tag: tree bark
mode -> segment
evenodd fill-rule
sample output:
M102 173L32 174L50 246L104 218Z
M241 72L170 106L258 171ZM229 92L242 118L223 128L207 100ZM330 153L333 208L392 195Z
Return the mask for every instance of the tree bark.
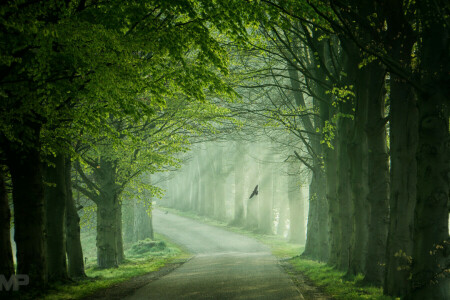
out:
M448 127L448 108L444 107L445 98L439 93L419 97L419 137L417 161L418 174L417 183L417 202L414 215L413 262L412 277L412 287L413 299L446 299L450 293L450 277L444 272L448 272L450 247L448 228L449 204L449 163L450 141Z
M384 294L400 297L407 295L410 288L410 277L413 240L413 219L416 200L417 168L416 158L417 142L417 109L412 88L395 75L391 73L390 96L390 149L391 157L390 180L390 216L386 252L386 268L384 284Z
M116 225L114 216L116 215L115 211L115 207L112 202L101 201L97 206L97 263L99 268L109 268L118 266L117 254L116 249L117 246L116 241Z
M352 104L349 99L341 99L339 106L339 112L343 115L339 117L337 127L338 183L338 187L339 221L339 232L340 232L338 252L336 255L338 259L336 267L341 270L347 271L350 260L351 240L353 232L353 204L351 186L351 173L349 152L350 143L350 139L353 122L350 117L352 114ZM347 54L344 59L345 71L348 75L342 80L349 85L353 85L355 76L352 73L352 69L357 63L358 58L351 55L346 50Z
M200 162L200 160L197 160L197 165L199 177L199 182L198 180L199 189L198 187L199 192L199 196L198 203L199 201L198 213L201 215L206 215L206 175L205 168ZM201 156L203 156L203 149L199 150Z
M215 209L216 198L217 196L215 190L215 179L214 181L215 176L214 155L211 151L207 151L207 156L206 156L208 160L206 168L207 172L205 183L205 215L209 217L214 217Z
M310 187L314 190L314 194L318 202L317 205L318 241L318 245L319 247L317 253L319 261L328 262L329 254L329 224L328 220L329 218L328 214L329 210L328 201L326 195L326 175L324 171L324 161L322 157L327 146L325 144L321 144L321 138L317 137L312 143L314 150L318 157L314 158L314 163L315 171L313 171L313 180ZM314 99L314 109L320 112L327 110L328 103L322 102L325 98L321 100ZM323 132L323 129L325 120L322 116L315 115L315 125L316 131ZM317 92L325 97L325 92L319 87Z
M224 153L222 145L216 145L215 147L217 148L215 152L214 162L215 166L214 178L215 192L216 198L215 196L214 215L215 219L222 221L226 221L225 189L225 185L226 175L224 171Z
M122 206L124 209L123 213L124 217L124 243L131 243L135 242L135 238L134 234L135 230L134 223L135 225L135 213L134 215L135 207L135 201L137 201L133 199L132 201L130 198L128 202L127 200L127 204Z
M318 186L319 181L317 180L319 170L315 169L312 174L311 182L309 188L309 208L308 212L307 233L305 247L305 249L302 256L309 258L315 259L319 259L320 248L319 229L319 198L317 194L318 189L323 187Z
M122 206L121 201L117 201L115 205L115 209L116 217L115 221L116 223L116 232L115 232L117 260L119 264L123 263L125 260L124 249L123 244L122 223Z
M339 214L339 229L340 234L339 241L339 250L337 254L338 259L337 266L339 270L347 270L349 263L349 256L351 244L351 239L353 226L352 215L353 217L352 206L352 197L350 180L351 176L350 169L350 161L348 149L349 140L351 124L351 120L345 117L341 117L338 122L338 192ZM347 109L345 108L340 111L347 113ZM342 105L348 106L348 102Z
M385 69L378 61L374 61L367 66L370 73L369 97L369 110L367 128L367 133L369 150L369 193L367 198L370 206L370 219L368 249L366 261L366 267L364 280L373 284L379 285L383 285L385 259L386 253L386 245L388 229L389 207L389 157L387 152L385 119L384 112L384 91Z
M449 199L450 183L450 150L449 117L450 79L447 72L450 68L449 41L450 30L442 16L436 13L436 7L444 7L448 2L423 0L418 3L418 14L421 24L421 43L419 47L420 75L420 82L422 90L418 92L418 135L417 170L417 201L414 214L413 252L412 285L412 299L448 299L450 294L450 277L448 273L450 262L450 240L448 231L450 203Z
M0 245L0 257L2 258L0 261L0 274L3 274L7 280L14 274L14 267L13 256L12 252L10 231L11 219L11 215L8 198L8 193L6 189L5 178L5 168L0 164L0 222L1 226Z
M245 171L244 173L245 165L245 145L241 142L236 142L236 155L234 165L235 184L234 205L234 217L233 224L238 226L244 224L244 202L245 194L244 196L245 188Z
M116 189L117 189L115 181L115 171L112 162L103 158L100 158L99 168L95 170L94 176L96 177L96 181L100 187L100 193L97 200L97 263L99 268L109 268L118 266L117 248L118 244L117 239L118 221L117 219L118 215L117 211L120 207L118 204L118 197Z
M339 228L340 224L339 217L339 213L340 209L337 196L337 192L338 188L337 185L338 181L337 166L337 155L336 146L334 146L335 149L328 148L325 152L325 165L326 177L327 185L326 190L329 207L328 206L329 212L328 214L329 218L328 222L329 224L329 239L330 244L329 249L329 255L328 264L333 266L337 265L339 257L338 257L340 242L340 233ZM333 143L334 145L337 143Z
M306 240L305 224L304 213L305 210L304 205L304 200L301 193L301 187L298 180L299 176L299 170L297 161L288 162L288 192L290 229L289 236L289 240L294 243L305 244Z
M134 222L134 233L135 241L143 240L147 238L154 239L154 235L152 223L151 214L146 206L135 199L134 202L134 217L135 215Z
M48 267L48 280L54 282L68 280L66 256L65 225L66 203L67 191L65 178L65 163L63 154L59 154L55 157L52 155L48 156L49 165L44 165L44 179L47 184L44 189L45 200L46 220L46 256Z
M28 145L9 144L7 151L7 163L10 171L13 187L14 218L15 224L15 234L14 238L17 246L17 274L28 274L30 283L26 288L34 288L41 289L45 287L47 283L47 267L45 245L45 221L44 198L42 175L42 165L39 152L40 146L39 136L40 134L40 125L32 124L26 127L33 131L33 139Z
M322 169L315 172L313 172L313 177L312 181L310 185L310 193L312 193L310 200L310 208L311 206L311 202L317 202L314 203L317 216L317 247L316 252L313 256L320 261L328 261L329 255L329 240L328 217L328 204L326 200L326 179L325 174ZM305 252L306 250L306 244L305 246Z
M353 276L364 273L368 239L368 213L369 211L367 202L368 188L368 150L366 128L368 112L369 92L370 76L370 71L364 68L359 71L359 75L355 82L356 97L355 118L353 125L353 134L348 148L350 160L352 200L352 211L353 231L351 244L349 268L346 275Z
M272 234L272 223L273 219L272 217L273 195L273 171L271 167L267 165L267 162L260 163L261 176L259 188L259 213L258 232L265 234ZM265 155L266 161L269 156L269 154Z
M276 207L278 211L278 220L275 234L284 237L286 236L287 223L288 217L288 210L289 206L288 204L287 189L285 185L285 180L286 176L282 176L279 171L277 175L274 179L275 179L274 187L275 186L275 194Z
M320 136L315 133L316 129L321 132L324 120L316 117L313 124L308 114L300 117L304 127L308 133L310 144L306 146L313 161L311 172L313 173L310 185L309 205L307 231L305 250L302 255L316 259L326 260L328 256L328 208L325 192L323 191L324 181L324 176L321 169L323 162L321 157L323 149L320 143ZM297 71L288 59L288 70L291 84L293 91L296 107L307 108L300 85L300 79ZM313 109L320 109L319 100L313 99Z
M259 197L260 196L256 195L247 200L246 215L246 228L250 230L257 230L258 226L258 217ZM258 183L259 179L258 168L254 167L251 169L250 174L249 183L251 183L250 188L251 186L250 194L253 189ZM249 197L250 195L246 196Z
M418 137L418 115L416 101L413 89L406 81L391 71L390 76L390 119L389 124L390 136L390 213L386 252L386 259L385 276L383 289L385 294L397 297L403 297L409 294L411 287L409 278L411 271L413 240L413 230L414 210L416 202L417 168L416 158ZM402 65L405 70L411 71L411 53L415 39L412 29L404 15L403 1L386 1L386 11L388 27L388 44L392 47L391 52L393 57Z
M72 191L71 172L72 166L70 157L66 157L65 162L65 172L66 194L66 248L68 264L68 275L72 278L86 277L84 269L84 259L80 236L80 220L74 200Z

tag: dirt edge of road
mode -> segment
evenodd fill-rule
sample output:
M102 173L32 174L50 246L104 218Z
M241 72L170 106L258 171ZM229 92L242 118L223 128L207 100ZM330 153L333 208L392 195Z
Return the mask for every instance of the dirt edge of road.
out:
M278 262L281 268L288 274L295 285L302 295L304 300L334 300L334 298L326 294L318 287L308 278L303 274L299 271L294 268L290 262L289 264L289 259L278 260Z
M192 256L186 259L177 259L167 264L158 270L153 272L131 278L123 282L116 284L104 289L99 290L81 299L83 300L120 300L126 297L131 295L138 289L168 274L181 266L188 261L194 257Z

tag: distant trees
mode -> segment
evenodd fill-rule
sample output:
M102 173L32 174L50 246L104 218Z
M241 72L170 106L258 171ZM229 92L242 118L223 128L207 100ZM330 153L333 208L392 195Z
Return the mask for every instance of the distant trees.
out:
M223 143L219 141L208 141L194 148L184 163L183 167L167 180L167 187L170 191L174 191L176 186L177 193L170 192L157 202L163 206L172 207L185 211L192 211L204 216L264 234L272 234L277 233L283 236L289 236L290 240L297 243L304 243L306 235L305 219L300 217L305 211L303 195L300 186L306 180L300 178L300 164L283 161L275 149L264 147L268 141L261 137L259 141L247 141L241 140L234 143ZM190 199L199 203L195 205L187 205L191 192L204 189L207 193L198 193L196 198ZM199 169L199 176L190 176L193 166ZM222 215L217 214L217 203L221 203ZM253 193L257 184L259 193ZM222 158L218 159L217 153L222 153ZM218 170L223 171L215 175ZM210 165L215 165L213 170ZM291 167L297 164L297 168ZM217 166L221 163L222 167Z

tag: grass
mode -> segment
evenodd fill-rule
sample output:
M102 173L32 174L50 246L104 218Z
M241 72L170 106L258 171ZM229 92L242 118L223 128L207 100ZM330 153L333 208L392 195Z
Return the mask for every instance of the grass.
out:
M133 245L128 245L126 252L125 250L126 261L117 268L105 269L100 269L96 268L92 257L88 257L88 261L86 271L88 278L66 284L55 284L48 289L45 294L40 296L32 295L20 295L20 299L37 299L50 300L79 299L87 297L98 290L107 288L130 279L134 277L146 274L158 270L170 262L189 259L190 255L185 250L172 243L164 237L156 234L155 237L156 242L149 240L139 242ZM86 254L95 254L91 251L92 241L92 237L88 234L84 234L82 244L87 249ZM95 237L93 243L95 244ZM148 245L153 244L153 246Z
M341 272L326 264L298 257L294 257L289 262L299 271L311 280L320 288L328 294L339 300L367 299L388 300L396 299L391 297L382 295L384 294L381 287L368 286L363 283L363 276L359 275L350 280L345 280L345 272Z
M183 216L191 218L210 225L219 227L251 237L256 239L270 247L272 254L278 258L285 260L291 264L295 270L299 271L313 282L320 290L338 300L374 299L375 300L391 300L396 299L391 297L383 295L382 288L378 287L364 285L362 274L350 280L346 280L345 272L341 272L326 264L303 258L299 255L305 250L303 245L289 243L285 238L278 236L260 234L246 230L240 227L231 226L224 222L222 222L190 212L181 211L170 208L161 208L164 210Z

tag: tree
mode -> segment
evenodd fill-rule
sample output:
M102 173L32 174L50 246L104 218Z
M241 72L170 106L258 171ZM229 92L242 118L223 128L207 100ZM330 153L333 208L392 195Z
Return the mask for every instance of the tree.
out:
M44 178L46 185L44 189L46 224L46 256L48 267L48 279L53 281L68 280L66 256L65 224L67 189L66 185L65 160L64 156L60 154L55 157L52 155L48 156L49 165L44 167Z
M2 225L1 232L1 240L0 253L2 258L3 258L0 264L0 274L3 274L7 280L13 275L15 274L14 267L12 250L11 245L10 233L11 215L9 204L8 193L6 186L6 177L5 175L6 171L4 167L0 165L0 224Z
M68 267L68 275L72 278L86 277L84 269L84 259L80 236L80 218L78 214L78 209L75 204L72 188L72 162L70 157L65 157L65 169L66 199L65 198L66 206L65 223L66 243L66 247Z

